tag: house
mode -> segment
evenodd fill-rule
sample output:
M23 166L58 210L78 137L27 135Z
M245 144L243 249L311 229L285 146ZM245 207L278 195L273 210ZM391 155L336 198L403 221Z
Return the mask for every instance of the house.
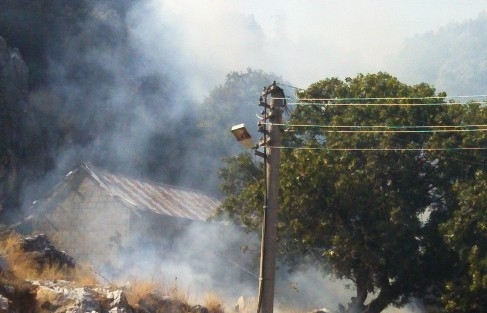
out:
M32 227L34 231L46 233L50 238L78 260L84 260L101 264L108 262L113 263L121 253L127 253L133 244L142 245L156 242L161 245L166 245L165 249L169 249L173 238L177 236L190 224L195 223L208 224L208 220L219 205L219 200L195 191L116 175L86 162L70 173L44 197L33 204Z

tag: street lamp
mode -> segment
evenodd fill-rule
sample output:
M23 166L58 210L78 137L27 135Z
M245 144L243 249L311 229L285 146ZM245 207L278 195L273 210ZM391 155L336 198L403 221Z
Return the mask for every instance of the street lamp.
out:
M247 130L245 126L245 124L240 124L232 127L231 130L232 134L234 135L236 139L244 148L249 149L254 148L254 145L250 134Z

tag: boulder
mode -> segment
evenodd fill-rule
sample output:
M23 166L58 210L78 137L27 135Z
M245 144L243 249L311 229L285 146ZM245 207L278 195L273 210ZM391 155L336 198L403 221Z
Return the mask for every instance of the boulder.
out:
M1 295L0 296L0 313L9 313L10 311L10 307L9 300L5 297Z
M86 312L95 313L107 312L112 313L134 313L128 303L125 295L122 290L111 290L107 288L95 287L97 288L79 287L74 283L60 280L58 281L34 281L33 284L37 286L37 292L36 301L40 304L41 308L47 311L58 312L82 313Z
M237 302L233 308L235 312L243 312L246 307L246 301L244 297L242 296L240 296L237 301Z
M108 309L110 313L129 313L133 311L129 308L128 302L124 293L122 290L116 290L114 291L110 291L106 296L106 297L110 302L109 307Z
M191 308L191 313L209 313L209 310L205 307L200 305L196 305Z
M72 268L76 267L75 266L75 262L73 257L69 256L66 252L57 250L50 242L45 234L40 234L35 236L23 238L20 243L21 247L24 252L31 253L38 264L41 268L47 265L51 266L56 265L60 267L65 266Z

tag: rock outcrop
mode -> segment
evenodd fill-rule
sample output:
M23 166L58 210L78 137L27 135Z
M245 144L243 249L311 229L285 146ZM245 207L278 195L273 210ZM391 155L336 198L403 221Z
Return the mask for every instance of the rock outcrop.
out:
M16 105L23 105L26 100L28 88L28 69L22 58L18 49L8 47L6 41L0 36L0 93L1 101L5 103L9 107L13 107Z
M171 297L160 292L152 291L141 293L136 284L134 285L128 284L122 287L111 286L103 286L99 284L82 284L78 282L59 279L19 279L10 268L14 268L13 264L4 264L0 273L0 313L35 313L39 312L72 313L158 313L162 312L181 313L210 313L206 307L199 305L192 306L183 301ZM65 271L74 270L75 264L74 259L64 252L56 249L44 234L22 238L18 243L25 258L34 260L38 271L57 269ZM8 250L5 250L5 257L4 261L8 259Z
M122 289L117 289L98 286L80 286L72 282L66 281L31 281L32 285L36 288L36 296L37 306L46 312L53 312L82 313L86 312L95 313L156 313L161 312L184 313L210 313L206 307L199 305L191 306L175 299L153 293L146 294L138 299L136 303L130 305L127 299L126 291Z
M36 299L40 308L50 312L70 312L75 313L80 312L99 312L122 313L130 313L135 312L130 307L123 290L111 290L107 288L97 287L81 287L72 282L66 281L33 281L32 284L37 287Z
M21 240L20 245L23 251L27 253L32 255L40 269L44 268L46 266L51 266L56 265L60 267L65 266L72 268L76 267L75 266L75 262L73 257L69 256L66 252L56 249L50 242L45 234L41 234L34 236L25 238Z

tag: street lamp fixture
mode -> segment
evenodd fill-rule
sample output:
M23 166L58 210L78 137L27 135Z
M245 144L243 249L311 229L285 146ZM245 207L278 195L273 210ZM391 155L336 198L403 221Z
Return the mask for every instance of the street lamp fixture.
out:
M254 144L252 140L252 138L250 134L247 130L244 124L240 124L232 127L231 130L236 139L244 148L249 149L254 148Z

